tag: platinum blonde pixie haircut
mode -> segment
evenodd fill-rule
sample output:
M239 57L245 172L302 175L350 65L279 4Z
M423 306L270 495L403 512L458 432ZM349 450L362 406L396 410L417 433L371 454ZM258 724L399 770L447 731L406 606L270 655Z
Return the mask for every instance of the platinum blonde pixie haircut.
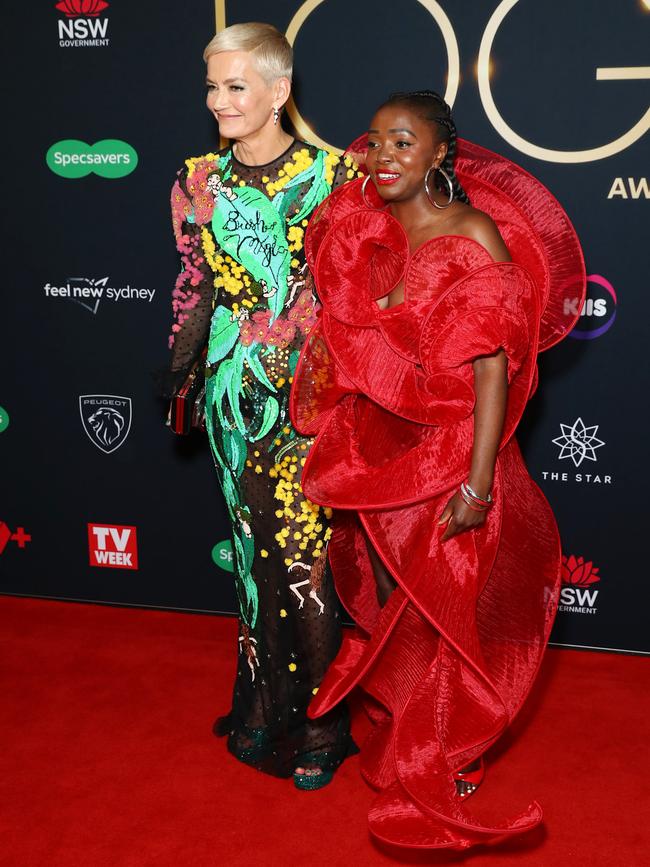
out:
M253 57L258 71L269 85L282 76L292 80L293 51L286 37L271 24L253 22L232 25L218 32L205 48L203 58L206 63L210 57L216 54L229 51L244 51L250 53Z

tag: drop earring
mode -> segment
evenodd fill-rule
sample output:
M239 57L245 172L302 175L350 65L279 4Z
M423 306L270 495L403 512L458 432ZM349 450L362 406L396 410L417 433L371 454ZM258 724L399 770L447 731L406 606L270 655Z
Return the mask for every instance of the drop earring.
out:
M277 125L280 115L280 111L277 107L273 107L273 119L274 125Z
M434 165L429 168L425 176L424 184L426 195L433 206L438 209L445 209L453 203L455 197L452 182L448 174L439 166ZM448 186L448 201L443 205L438 204L435 200L434 196L429 185L430 176L433 171L434 175L436 171L439 171Z

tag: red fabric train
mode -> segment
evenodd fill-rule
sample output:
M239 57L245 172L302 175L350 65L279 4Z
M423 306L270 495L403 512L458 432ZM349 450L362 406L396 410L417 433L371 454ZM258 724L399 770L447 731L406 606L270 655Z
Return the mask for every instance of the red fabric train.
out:
M410 255L404 230L387 212L366 207L358 180L339 189L323 203L309 227L305 247L324 309L302 352L294 379L291 413L296 429L316 437L303 472L303 488L312 501L338 509L328 553L341 599L356 621L356 630L344 643L309 710L312 717L325 713L358 684L365 691L374 728L362 751L362 774L379 791L368 820L375 836L397 846L466 848L528 830L541 821L541 808L535 803L513 818L475 816L457 796L452 773L480 756L501 735L525 699L541 661L556 609L561 560L557 529L549 505L526 471L513 433L536 383L536 353L557 343L574 325L575 299L585 296L585 271L579 243L564 210L541 184L513 163L462 140L455 169L472 202L495 220L512 256L512 263L494 263L481 244L456 235L432 239ZM508 356L509 394L506 421L495 473L494 503L484 527L441 544L437 520L453 491L468 474L473 433L473 359L503 348ZM399 586L382 610L377 604L373 575L359 521ZM404 278L404 303L381 312L376 302ZM370 183L365 194L380 208L383 204Z

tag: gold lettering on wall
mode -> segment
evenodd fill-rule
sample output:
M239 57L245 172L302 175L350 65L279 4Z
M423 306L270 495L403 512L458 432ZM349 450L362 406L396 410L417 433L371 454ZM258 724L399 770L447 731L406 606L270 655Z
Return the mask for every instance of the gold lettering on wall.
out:
M460 62L458 45L453 28L449 19L439 3L434 0L416 0L427 9L437 24L443 36L448 57L448 78L445 99L452 106L457 94L460 78ZM287 112L299 136L321 147L341 154L342 150L321 139L303 117L292 96L287 105ZM298 9L287 28L286 35L292 47L301 28L309 16L324 0L306 0Z
M226 0L215 0L215 10L216 32L225 29L226 25Z
M520 136L506 121L497 108L492 92L490 80L493 62L491 58L493 44L497 33L505 18L520 0L501 0L489 20L481 40L477 66L479 93L487 117L503 139L522 153L540 160L559 163L580 163L596 161L612 156L628 148L650 130L650 106L630 129L615 139L599 146L571 151L542 147ZM452 107L456 98L460 81L460 61L458 44L453 26L441 5L435 0L417 0L431 15L443 35L448 59L448 71L445 98ZM340 153L341 149L323 140L305 118L291 96L287 106L287 112L299 136L319 146ZM596 81L623 81L650 79L650 66L630 66L626 67L597 67L595 73ZM311 13L327 0L306 0L298 8L290 22L286 32L287 39L293 46L301 28ZM215 0L216 28L221 31L226 25L226 0ZM650 0L642 0L644 7L650 10Z
M624 134L606 144L588 149L572 151L557 150L539 146L523 138L508 125L497 108L491 90L489 71L490 57L495 36L504 19L520 0L502 0L489 20L480 45L478 65L478 82L482 104L490 121L499 134L510 144L521 152L541 160L560 163L575 163L590 162L606 158L626 149L643 136L650 128L650 106L638 122ZM622 80L637 77L649 77L640 73L648 67L623 67L610 69L602 67L597 69L596 80ZM630 70L642 71L633 75Z

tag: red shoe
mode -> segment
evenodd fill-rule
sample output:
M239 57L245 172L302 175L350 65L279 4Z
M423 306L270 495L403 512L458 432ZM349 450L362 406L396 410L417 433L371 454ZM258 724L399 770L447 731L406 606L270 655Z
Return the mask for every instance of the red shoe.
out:
M465 799L472 795L483 781L485 774L485 765L482 757L481 757L466 768L454 772L453 777L456 784L458 795L461 799Z

